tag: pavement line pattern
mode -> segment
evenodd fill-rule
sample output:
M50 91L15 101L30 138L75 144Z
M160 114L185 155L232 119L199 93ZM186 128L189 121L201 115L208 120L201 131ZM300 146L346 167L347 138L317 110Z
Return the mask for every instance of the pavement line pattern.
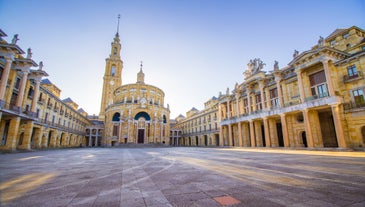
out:
M175 147L173 148L89 148L41 151L28 153L0 154L0 206L35 206L39 207L76 206L158 207L187 206L217 207L224 206L346 206L352 207L365 206L365 152L347 152L343 151L335 152L315 151L295 152L278 149L212 148L199 148Z

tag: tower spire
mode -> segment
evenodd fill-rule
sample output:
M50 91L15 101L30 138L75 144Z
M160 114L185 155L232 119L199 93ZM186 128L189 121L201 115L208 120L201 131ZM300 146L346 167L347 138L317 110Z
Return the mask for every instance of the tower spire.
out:
M117 31L116 35L119 36L119 28L120 18L120 14L118 14L118 18Z

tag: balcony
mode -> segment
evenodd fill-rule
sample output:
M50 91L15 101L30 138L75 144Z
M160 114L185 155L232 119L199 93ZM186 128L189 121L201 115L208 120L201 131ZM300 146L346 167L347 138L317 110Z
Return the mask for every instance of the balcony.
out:
M305 98L306 103L307 101L311 101L316 99L328 97L329 95L329 93L327 92L325 93L318 94L311 96Z
M344 108L345 112L346 112L359 109L365 109L365 102L347 102L349 103L344 103Z
M355 75L350 76L346 75L343 77L344 84L345 83L346 83L357 80L362 79L363 79L363 72L361 71L357 71L357 74Z

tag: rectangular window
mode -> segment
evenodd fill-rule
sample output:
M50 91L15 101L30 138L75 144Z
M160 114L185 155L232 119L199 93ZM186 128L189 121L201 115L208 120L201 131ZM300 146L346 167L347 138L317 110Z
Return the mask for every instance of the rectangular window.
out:
M0 80L1 80L3 72L3 68L0 68Z
M342 35L343 39L345 39L349 37L349 33L346 33Z
M275 89L271 89L270 92L270 98L271 106L274 108L279 107L278 91L277 88L273 88Z
M330 46L333 47L335 45L336 41L337 40L333 40L330 42Z
M358 73L355 65L350 65L352 66L347 67L348 77L350 79L358 77Z
M113 128L113 136L118 136L118 125L114 125Z
M312 95L314 98L318 98L325 97L329 95L327 89L326 79L324 70L321 71L316 73L309 76L310 83L311 87L311 91Z
M16 79L14 87L15 89L19 90L20 86L20 81L22 80L18 77L16 77Z
M262 94L257 94L256 96L255 94L256 106L256 110L262 110L261 95Z
M356 89L358 90L353 90L352 93L354 100L356 106L359 107L365 106L365 100L364 93L363 89Z

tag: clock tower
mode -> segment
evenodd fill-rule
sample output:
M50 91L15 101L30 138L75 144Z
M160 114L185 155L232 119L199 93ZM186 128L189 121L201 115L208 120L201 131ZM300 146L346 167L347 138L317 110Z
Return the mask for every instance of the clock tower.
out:
M116 88L122 85L121 72L122 72L123 64L123 60L122 62L120 55L121 47L118 30L115 36L114 40L111 44L111 49L110 53L109 58L106 58L106 62L105 71L103 79L103 83L102 98L100 111L99 115L99 119L100 121L104 121L105 117L105 111L106 107L113 103L113 93ZM118 19L118 23L119 25L119 21Z

